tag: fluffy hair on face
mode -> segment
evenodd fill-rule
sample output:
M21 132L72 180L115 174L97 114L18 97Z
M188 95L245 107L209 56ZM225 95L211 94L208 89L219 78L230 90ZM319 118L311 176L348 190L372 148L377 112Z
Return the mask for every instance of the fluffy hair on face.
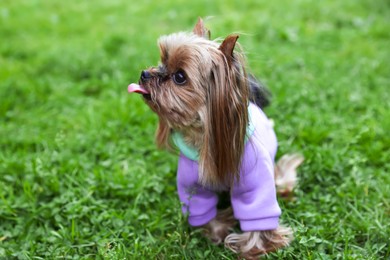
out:
M197 149L199 153L199 170L200 180L205 186L222 187L231 185L234 180L238 179L241 159L244 149L246 129L248 122L249 86L247 78L243 56L234 50L238 36L230 35L220 44L207 38L208 32L202 28L195 28L193 33L178 33L160 37L159 42L161 65L148 69L149 78L141 82L149 94L145 97L146 102L159 117L159 125L156 136L157 144L161 147L170 147L169 142L171 131L180 131L183 135L186 142Z

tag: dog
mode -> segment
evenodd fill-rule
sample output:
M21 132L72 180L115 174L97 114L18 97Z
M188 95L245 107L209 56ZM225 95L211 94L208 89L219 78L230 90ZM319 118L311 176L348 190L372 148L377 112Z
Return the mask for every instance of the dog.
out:
M205 235L216 244L224 243L226 247L239 254L244 258L251 259L289 245L293 235L291 228L278 224L281 211L277 201L276 188L283 195L290 194L296 182L296 168L304 161L301 155L286 155L275 165L274 161L277 149L277 141L273 128L273 122L267 118L262 109L269 103L269 91L247 71L244 56L236 34L229 35L221 42L210 40L210 32L204 25L203 21L200 17L192 32L181 32L161 37L158 42L162 64L142 71L139 82L128 85L128 92L142 94L145 102L158 116L159 122L156 134L157 147L173 150L176 146L180 152L177 174L177 187L183 213L188 215L188 221L191 226L203 228ZM231 206L224 209L218 209L219 194L228 194ZM242 231L235 231L238 222Z

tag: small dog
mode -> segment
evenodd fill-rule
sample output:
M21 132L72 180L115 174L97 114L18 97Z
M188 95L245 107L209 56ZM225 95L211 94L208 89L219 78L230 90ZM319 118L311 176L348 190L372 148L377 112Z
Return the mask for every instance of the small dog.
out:
M252 76L247 74L243 55L237 40L239 35L229 35L221 44L210 40L210 33L200 17L191 34L182 32L160 37L158 42L161 56L161 65L142 71L139 83L128 85L128 91L142 94L146 104L159 116L159 123L156 135L156 142L159 147L172 149L173 144L180 149L177 177L178 192L183 212L187 214L190 225L203 228L206 235L216 244L221 243L243 257L250 259L288 245L292 238L292 232L290 228L279 225L280 208L277 203L275 181L281 194L285 195L291 192L296 182L296 169L304 159L299 155L284 156L274 168L274 160L277 148L277 142L273 129L273 123L263 113L262 108L268 104L268 91ZM229 191L231 206L221 210L217 209L218 195L223 191ZM242 232L233 232L238 220Z

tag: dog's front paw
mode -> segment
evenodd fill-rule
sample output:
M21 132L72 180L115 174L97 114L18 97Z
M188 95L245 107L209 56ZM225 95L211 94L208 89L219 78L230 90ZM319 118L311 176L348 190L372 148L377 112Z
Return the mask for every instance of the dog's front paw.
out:
M232 209L229 206L229 208L222 210L218 211L217 216L202 228L205 236L209 238L214 244L218 244L222 243L229 234L230 232L237 223L236 219L234 218Z
M225 238L225 246L233 251L233 252L238 253L245 259L257 259L259 255L266 254L288 245L292 239L292 232L290 228L280 226L276 230L264 231L257 231L245 232L241 234L233 233L229 235Z

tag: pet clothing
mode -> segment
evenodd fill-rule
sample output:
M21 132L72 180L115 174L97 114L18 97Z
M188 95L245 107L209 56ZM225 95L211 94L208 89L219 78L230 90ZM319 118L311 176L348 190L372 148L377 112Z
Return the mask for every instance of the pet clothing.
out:
M240 176L239 181L235 181L233 187L230 187L231 204L234 212L234 216L239 222L242 231L253 231L272 230L278 228L281 211L277 201L275 184L274 179L274 160L277 148L277 140L273 129L273 125L260 108L250 102L248 107L249 119L249 124L247 128L247 137L240 170ZM171 135L174 142L178 147L180 152L177 175L177 183L179 199L182 203L182 210L184 214L188 214L188 220L191 226L202 226L212 220L217 215L217 209L218 197L216 192L200 184L198 170L198 151L186 144L183 139L180 133L175 132Z

